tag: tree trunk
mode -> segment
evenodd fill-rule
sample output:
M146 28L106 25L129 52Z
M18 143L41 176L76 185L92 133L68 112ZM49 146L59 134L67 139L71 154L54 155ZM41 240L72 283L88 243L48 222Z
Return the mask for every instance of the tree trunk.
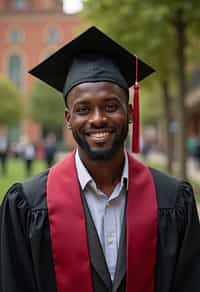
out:
M171 105L169 93L168 83L165 79L162 83L163 99L163 104L165 120L166 139L166 145L167 163L167 171L171 174L173 169L172 166L174 150L174 136L172 131L171 130Z
M186 125L185 118L185 107L184 100L186 93L186 88L185 65L185 53L186 41L185 36L186 24L183 19L181 9L177 14L175 22L174 21L176 31L177 41L177 51L178 73L178 87L177 106L176 110L177 118L177 136L176 134L177 155L179 166L178 176L181 178L186 178L186 138L185 123Z

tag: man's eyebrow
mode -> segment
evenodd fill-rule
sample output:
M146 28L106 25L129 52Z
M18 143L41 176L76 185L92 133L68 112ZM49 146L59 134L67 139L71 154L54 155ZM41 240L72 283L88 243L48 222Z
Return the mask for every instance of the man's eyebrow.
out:
M114 96L109 96L105 98L105 101L109 100L107 101L112 100L121 100L121 97L120 97L116 95L112 95Z
M85 104L90 104L90 102L85 100L84 101L82 100L78 100L74 102L73 101L72 105L76 105Z

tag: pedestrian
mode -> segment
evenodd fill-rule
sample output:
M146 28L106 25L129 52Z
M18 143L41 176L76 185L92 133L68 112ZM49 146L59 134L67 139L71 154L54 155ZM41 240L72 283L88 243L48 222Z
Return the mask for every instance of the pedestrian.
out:
M33 165L35 158L35 148L33 144L29 142L28 142L23 145L23 157L25 165L25 169L26 175L27 177L31 175L32 173Z
M9 146L8 142L8 138L4 135L3 135L1 136L0 137L0 158L1 168L2 174L3 176L7 174L7 168L8 154Z
M47 167L48 168L49 168L53 165L55 157L56 151L56 137L54 133L49 133L46 138L45 140L44 147L44 157Z
M31 73L63 93L65 102L65 123L72 132L78 148L48 170L22 183L15 184L10 188L3 201L1 213L0 268L1 292L56 292L106 292L110 291L123 292L198 292L200 285L200 229L194 197L191 186L187 183L168 176L154 169L149 168L125 150L124 143L128 133L128 124L133 122L135 143L138 124L132 114L138 111L137 105L133 110L129 98L129 87L154 72L151 68L96 28L91 27L32 70ZM135 97L138 105L138 87L136 83ZM136 142L134 150L138 150Z

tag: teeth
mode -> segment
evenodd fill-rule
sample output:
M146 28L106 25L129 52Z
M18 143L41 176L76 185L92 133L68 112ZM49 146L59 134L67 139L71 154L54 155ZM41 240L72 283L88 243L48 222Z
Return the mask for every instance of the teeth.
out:
M108 132L103 132L105 133L94 133L90 135L94 137L96 137L94 138L101 139L105 138L110 134Z

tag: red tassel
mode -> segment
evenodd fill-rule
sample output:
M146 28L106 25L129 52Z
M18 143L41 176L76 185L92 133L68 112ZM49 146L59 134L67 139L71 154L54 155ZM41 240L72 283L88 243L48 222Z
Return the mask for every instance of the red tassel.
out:
M133 109L133 127L132 132L133 130L132 137L132 151L136 153L139 153L140 151L140 127L139 122L140 118L139 113L139 86L137 82L136 82L134 86L134 92Z
M133 120L132 139L132 152L139 153L140 151L140 134L139 132L140 126L139 119L140 121L139 112L139 94L138 75L138 58L139 57L135 56L135 81L133 99Z

